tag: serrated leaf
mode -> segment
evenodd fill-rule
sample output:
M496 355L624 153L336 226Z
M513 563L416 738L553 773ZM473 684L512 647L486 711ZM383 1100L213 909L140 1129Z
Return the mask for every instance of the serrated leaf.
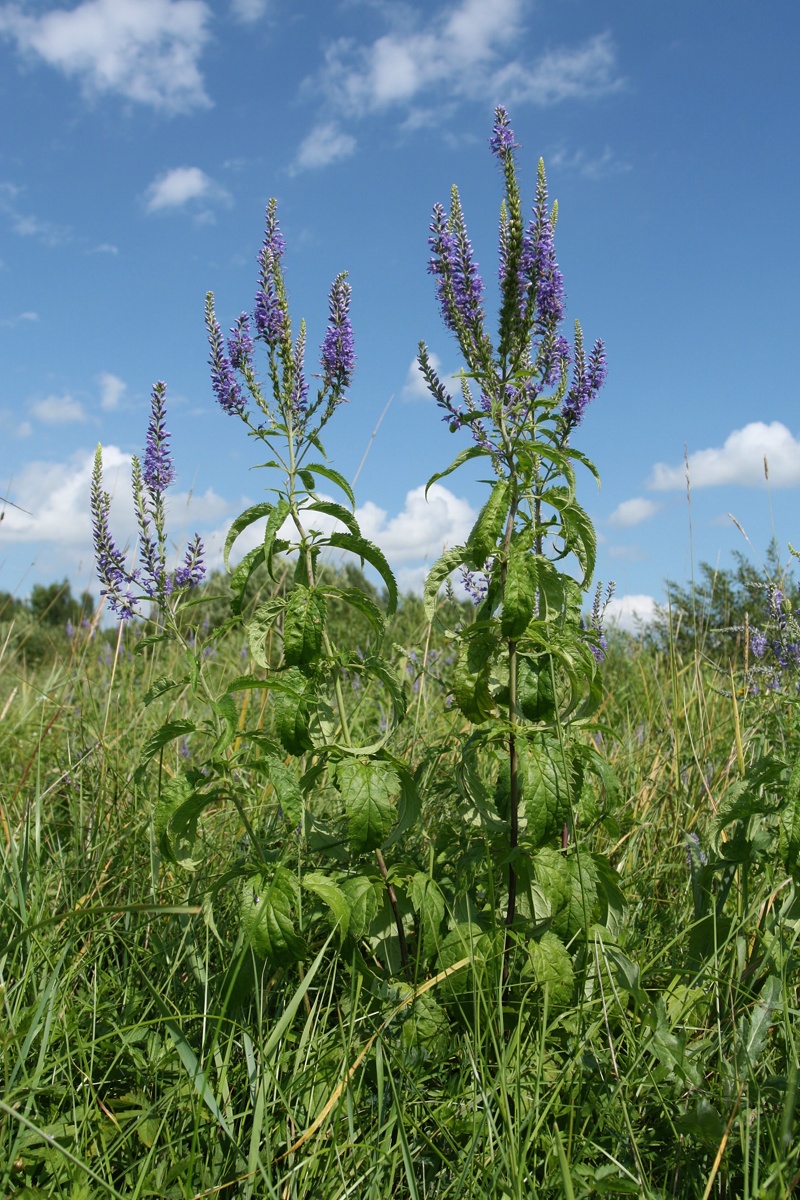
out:
M588 515L575 500L562 512L562 533L566 549L574 553L583 571L582 585L588 585L593 575L596 560L597 540L593 524Z
M494 652L498 641L490 634L479 634L463 641L459 649L453 676L453 694L459 709L472 722L480 724L496 714L497 706L489 687Z
M741 1074L755 1073L760 1058L768 1037L770 1028L774 1021L774 1014L782 1003L782 982L776 975L770 975L765 982L748 1020L740 1023L739 1033L740 1037L737 1048L737 1054Z
M562 1007L570 1002L574 988L574 972L570 955L561 939L551 931L546 931L538 941L531 941L528 946L529 961L535 979L541 986L549 990L549 1003L554 1007Z
M142 699L145 706L148 706L152 701L177 687L181 687L188 682L188 677L184 676L176 680L171 679L165 675L161 675L155 680Z
M577 933L586 933L595 919L597 903L596 868L593 860L586 851L571 854L567 859L570 876L570 890L566 901L558 913L554 914L553 929L565 942L569 942Z
M530 551L521 546L512 544L506 566L506 577L503 592L503 609L501 619L501 630L504 638L515 640L522 636L530 623L536 607L537 593L536 587L537 575Z
M485 457L489 455L489 451L476 445L460 452L447 468L440 472L434 474L428 481L425 488L425 499L431 486L439 480L449 475L455 471L466 462L479 457Z
M320 898L330 911L340 939L344 939L348 932L350 917L350 907L345 895L334 880L320 872L308 872L302 878L302 887Z
M223 550L223 561L225 570L228 571L228 562L230 551L238 537L249 525L270 513L274 507L272 503L265 501L247 509L234 520L227 535Z
M188 871L195 871L204 857L203 844L197 833L198 819L203 809L220 799L216 792L202 792L195 790L195 784L185 776L176 776L163 786L154 814L154 827L160 851L163 857L179 865Z
M263 546L258 546L247 553L232 573L228 582L233 594L231 602L231 610L234 615L239 615L242 608L245 590L250 577L255 570L264 562L264 551Z
M147 635L139 638L135 644L133 651L134 654L140 654L146 649L161 643L174 640L174 635L167 633L159 633L161 634Z
M566 605L567 599L565 579L552 562L538 554L530 560L532 573L537 591L538 604L537 619L545 621L555 621L561 617Z
M276 620L286 607L286 600L281 597L276 597L257 606L251 619L246 628L246 634L250 653L257 665L266 668L271 667L270 658L271 635Z
M432 958L437 952L442 939L440 933L446 910L444 895L436 882L426 874L418 871L413 877L409 886L409 895L416 913L422 941L422 954L425 960Z
M295 828L301 823L303 812L303 795L300 784L291 768L279 759L273 756L269 756L260 762L267 777L272 785L281 808L284 819L290 827Z
M383 635L385 628L385 619L380 609L371 598L358 588L323 587L319 589L327 598L340 599L363 614L371 624L379 636Z
M389 845L396 844L419 819L421 808L421 797L415 781L413 777L401 761L391 758L390 760L397 770L401 785L401 790L397 805L397 822L385 844Z
M382 886L365 876L352 876L339 881L339 886L348 904L349 910L349 934L358 940L366 935L378 911L382 900L383 890Z
M465 561L466 550L465 546L456 546L444 552L431 568L426 577L424 588L424 598L425 614L428 621L432 620L435 610L436 600L440 589L449 575Z
M285 610L283 632L285 661L290 665L309 665L318 659L322 648L326 611L325 597L317 591L298 585L290 594Z
M262 546L269 576L274 580L273 559L275 553L288 548L289 543L284 540L279 540L277 536L290 511L288 502L281 496L270 514L266 523Z
M572 889L572 877L566 857L554 847L544 846L539 848L533 856L532 863L536 879L550 907L551 915L556 914L568 904Z
M500 478L494 485L488 499L484 505L466 542L467 562L473 569L481 570L489 556L494 553L503 532L511 501L511 491L508 479Z
M284 672L284 682L288 685L285 689L276 692L273 708L276 732L281 743L288 753L297 756L311 749L313 745L309 730L309 697L306 692L307 680L296 667Z
M212 711L223 721L224 727L220 733L211 752L212 755L221 755L235 739L237 734L238 712L233 696L229 694L224 694L211 703Z
M352 508L355 508L355 497L352 488L346 479L338 472L332 468L323 464L315 463L305 464L304 470L313 472L322 476L332 482L344 492L348 499Z
M197 727L193 722L186 720L167 721L148 739L141 753L138 766L133 777L138 784L144 776L146 768L151 759L165 746L179 737L195 731Z
M399 777L395 769L389 764L380 760L349 759L339 763L336 768L336 778L345 809L349 842L353 852L358 853L378 848L383 844L395 820L394 797L400 792L401 786Z
M256 952L276 965L288 965L302 959L307 951L305 940L296 928L296 917L299 895L299 886L296 877L284 867L277 866L271 878L260 872L245 880L240 893L239 917L243 935Z
M518 707L526 719L537 722L551 721L556 711L555 695L552 676L551 657L546 654L533 661L522 656L518 657Z
M356 537L361 537L361 531L355 516L350 510L335 502L316 499L303 505L303 512L318 512L331 517L339 521Z
M346 550L357 556L363 561L369 562L378 572L386 586L387 592L387 615L392 615L396 610L398 597L396 581L387 560L380 549L375 545L362 537L357 537L349 533L334 533L325 540L325 544L335 548Z

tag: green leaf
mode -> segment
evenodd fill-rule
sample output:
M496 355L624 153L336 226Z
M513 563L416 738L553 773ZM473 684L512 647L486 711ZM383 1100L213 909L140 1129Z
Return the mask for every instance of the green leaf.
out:
M564 578L551 561L543 556L538 555L530 559L530 567L537 591L539 606L537 616L539 620L552 621L559 619L564 611L567 599Z
M504 638L516 640L524 634L534 614L537 595L536 591L537 573L529 550L518 544L512 544L506 567L506 577L503 595L503 608L501 620L501 630Z
M553 929L567 943L578 933L586 933L596 918L597 908L596 865L586 850L569 855L567 860L570 876L570 889L566 902L556 915L554 914Z
M561 939L551 931L546 931L538 941L531 941L528 946L529 961L535 980L543 987L549 989L549 1004L556 1008L569 1004L574 990L574 972L570 955Z
M530 659L522 656L518 656L518 707L526 719L536 722L550 722L556 713L556 706L552 675L552 660L550 655L544 655L536 659Z
M739 1071L743 1077L755 1073L762 1053L766 1044L770 1028L774 1023L774 1014L782 1004L783 987L780 978L771 974L766 980L748 1020L742 1019L739 1026L739 1038L737 1048Z
M425 488L425 496L426 500L428 491L433 484L439 480L449 475L455 471L466 462L479 457L485 457L489 455L489 451L478 446L472 446L460 452L446 469L433 475L428 481Z
M288 753L297 756L302 754L314 747L309 731L309 704L310 698L306 691L307 680L297 668L292 668L284 673L284 681L289 686L277 692L273 706L276 732L281 743Z
M299 886L295 875L282 866L277 866L271 878L260 872L248 878L241 888L239 914L242 932L255 951L276 965L288 965L302 959L307 951L305 940L295 927L299 900Z
M435 611L436 601L440 588L451 573L465 562L466 552L466 546L456 546L444 552L440 558L434 563L427 575L424 587L424 601L426 620L431 621Z
M444 895L436 882L426 874L418 871L413 877L409 886L409 895L416 913L422 942L422 953L425 960L433 958L437 952L442 940L440 933L446 910Z
M358 588L342 588L328 586L319 588L321 593L328 598L339 599L361 612L371 624L378 635L382 636L385 630L385 621L381 610L369 596Z
M268 668L272 665L270 661L271 637L275 622L279 615L285 610L287 602L284 597L275 597L264 603L258 605L251 619L246 628L246 634L251 655L258 666Z
M482 633L464 640L459 650L455 666L453 680L454 697L460 710L470 721L479 724L496 714L497 706L489 688L493 659L493 653L497 646L497 640L492 634Z
M466 543L466 560L472 568L482 570L487 558L496 551L503 532L511 501L511 488L507 479L501 477L494 485L488 499L482 509Z
M177 680L173 680L163 674L155 680L142 699L145 706L148 706L155 699L163 695L174 688L182 686L188 682L188 677L184 676Z
M573 501L562 514L562 533L566 549L574 553L583 571L582 585L588 585L593 575L596 561L597 539L593 524L588 515L578 503Z
M229 585L233 593L233 598L231 602L231 610L234 615L240 615L242 607L245 589L251 575L264 561L264 550L262 545L248 552L234 570L229 578Z
M387 606L387 615L391 615L396 611L398 597L396 581L389 565L381 550L366 539L349 534L333 532L324 543L330 546L348 551L358 556L362 561L366 560L377 570L386 586L388 595Z
M381 760L348 759L336 765L336 779L344 804L347 820L348 835L352 851L357 853L378 848L383 844L394 822L395 812L394 798L401 790L400 779L394 767Z
M303 811L303 794L299 783L293 771L281 760L271 755L259 761L266 775L273 787L287 825L295 829L302 822Z
M303 505L302 512L315 511L334 518L346 526L350 533L357 537L361 537L361 532L357 520L351 511L334 502L319 500L315 500Z
M282 496L270 514L266 523L263 541L264 557L270 577L274 579L273 566L273 557L276 552L287 548L289 543L283 540L279 541L277 537L278 533L290 511L288 502Z
M344 939L348 932L350 917L350 908L346 896L334 880L320 872L309 872L302 877L302 887L320 898L330 911L333 917L340 939Z
M139 638L134 647L133 653L138 654L142 653L148 648L165 642L174 640L174 635L170 633L166 633L152 634Z
M345 898L349 908L349 934L358 940L366 935L380 907L383 896L383 886L365 876L361 875L347 877L339 882L339 887Z
M352 508L355 508L355 497L352 488L345 478L338 472L332 468L323 464L315 463L305 465L304 470L314 472L322 476L340 488L346 495L350 503ZM308 488L308 484L304 481L304 485Z
M551 917L568 905L572 890L572 878L567 858L553 846L542 846L535 853L532 860L534 873L538 884L549 905Z
M232 524L225 541L223 552L223 559L225 570L228 571L228 562L230 551L238 537L249 525L270 513L273 509L273 503L265 501L249 508L240 514Z
M396 844L416 823L419 818L421 810L421 797L414 778L410 773L402 761L387 755L386 760L391 762L397 771L401 784L401 791L397 806L397 822L388 839L386 845Z
M187 720L167 721L148 739L141 753L139 763L134 775L134 779L138 784L144 778L146 767L150 761L161 749L172 741L188 733L194 732L197 728L195 724Z
M203 844L197 833L198 818L205 807L218 801L219 795L216 791L204 792L196 790L198 781L183 775L173 777L163 786L154 814L154 829L159 850L164 858L179 865L188 871L195 871L204 857Z
M309 665L319 658L322 647L325 625L326 607L324 595L298 584L291 593L285 611L283 632L285 661L290 665Z
M225 693L211 703L212 710L222 720L224 727L220 733L211 752L212 755L220 755L231 745L237 736L238 710L232 695Z

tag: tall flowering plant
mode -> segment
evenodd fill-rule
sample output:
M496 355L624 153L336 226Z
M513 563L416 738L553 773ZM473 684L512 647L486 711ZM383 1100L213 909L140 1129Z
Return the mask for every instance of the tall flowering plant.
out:
M575 322L572 341L563 336L564 286L553 246L557 207L549 207L544 166L540 161L532 215L524 220L516 169L517 147L506 110L498 106L490 146L506 183L499 224L500 313L496 335L490 334L484 309L484 285L468 234L458 189L452 190L449 212L437 203L430 223L430 272L435 278L442 318L457 341L466 364L460 375L461 396L456 400L436 370L424 341L419 347L419 367L452 433L467 432L471 442L427 486L474 460L490 466L494 477L486 500L466 543L447 550L429 574L425 602L433 617L441 584L458 569L477 604L475 622L456 632L455 702L473 728L461 749L461 792L486 829L501 837L497 856L505 863L503 972L508 981L515 930L529 938L533 974L557 967L563 981L571 976L566 944L601 911L600 876L614 886L602 863L580 848L573 835L588 776L608 782L607 769L591 744L575 734L592 716L600 696L599 665L603 658L602 601L598 590L588 628L580 614L595 566L596 540L592 522L577 499L576 466L596 469L573 444L573 436L606 377L605 350L598 340L587 354L580 324Z

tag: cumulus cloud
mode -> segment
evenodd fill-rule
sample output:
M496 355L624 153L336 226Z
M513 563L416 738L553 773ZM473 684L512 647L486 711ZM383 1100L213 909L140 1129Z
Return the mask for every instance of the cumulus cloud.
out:
M403 511L390 518L386 511L370 501L357 511L363 535L380 546L390 563L406 563L415 560L437 558L445 547L465 541L478 515L467 501L456 496L445 487L435 483L429 490L426 501L424 485L407 492Z
M57 8L35 15L24 11L18 3L0 6L0 33L15 42L19 51L29 59L39 59L67 76L78 80L85 95L114 94L168 112L183 112L209 104L197 62L209 36L206 26L212 12L204 0L86 0L71 9Z
M291 174L296 174L300 171L324 167L352 156L356 148L356 141L353 136L342 131L337 122L329 121L318 125L308 134L301 144L291 169Z
M524 0L462 0L410 26L407 13L403 13L404 25L366 45L344 38L330 46L320 84L329 101L350 117L399 105L409 106L428 94L446 91L448 97L493 100L500 95L507 103L524 102L548 105L570 98L587 98L618 89L615 48L609 34L601 34L576 48L550 50L532 62L507 56L520 41Z
M148 213L180 208L196 200L224 202L230 199L229 194L198 167L179 167L166 171L150 183L145 194L145 206Z
M608 518L608 524L618 528L629 528L637 525L651 518L659 510L660 505L649 499L636 497L621 503Z
M48 396L41 400L33 403L32 412L43 424L53 425L69 424L85 421L85 415L82 405L68 394L63 396L53 395Z
M117 409L127 386L123 380L109 372L103 372L98 377L98 383L100 387L101 399L101 408L106 411L113 411Z
M692 488L710 487L734 484L750 487L766 487L765 458L768 464L769 482L773 487L790 487L800 485L800 443L780 421L769 423L753 422L731 433L721 447L705 449L690 454L688 460L689 476ZM685 489L686 485L686 463L673 466L658 462L654 467L648 485L653 490Z
M634 633L640 630L642 626L652 623L656 615L656 602L652 596L645 594L630 594L612 598L606 611L606 623L614 624L623 630Z

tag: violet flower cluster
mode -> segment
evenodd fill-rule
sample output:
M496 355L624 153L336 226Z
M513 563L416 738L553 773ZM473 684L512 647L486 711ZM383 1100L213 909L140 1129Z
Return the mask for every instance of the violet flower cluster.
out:
M767 590L767 619L766 628L749 627L749 651L756 661L748 670L747 686L751 696L763 692L800 691L800 608L793 611L782 589L777 584L769 584Z
M302 321L297 337L293 338L282 263L286 246L278 221L276 201L271 199L267 208L265 236L258 256L259 274L252 315L242 312L225 343L215 312L213 293L207 293L205 314L209 341L212 390L224 413L241 417L250 427L248 396L267 419L266 432L283 429L306 435L309 442L316 437L339 403L344 401L355 369L354 339L349 313L351 294L346 272L338 274L329 293L329 319L320 352L320 385L313 400L309 400L309 381L305 369L306 327ZM260 342L266 349L271 396L265 396L254 370L255 342Z
M608 584L604 595L602 582L598 581L595 592L592 608L588 621L588 629L593 636L587 639L593 656L598 665L604 663L607 647L607 639L605 633L605 615L615 591L615 585L613 581Z
M490 146L504 174L506 193L500 214L499 248L501 299L500 325L496 351L486 331L483 307L484 286L467 232L458 190L453 187L449 214L439 203L433 210L429 240L431 254L428 270L435 277L441 313L446 327L455 334L468 368L462 375L465 406L456 404L432 366L425 344L419 347L419 365L428 386L453 431L467 424L478 446L500 445L496 434L486 434L486 415L509 430L521 429L542 406L557 419L561 443L566 441L607 378L604 344L597 340L587 357L580 325L575 322L574 349L559 330L565 315L564 281L555 255L554 234L558 206L549 207L544 164L539 162L537 189L531 217L525 226L516 174L516 140L505 108L497 107ZM480 386L481 401L473 405L467 382L474 379ZM554 396L544 396L545 390L555 388Z
M198 533L189 541L182 564L171 575L167 569L167 539L165 527L165 493L175 477L174 463L170 452L170 435L166 428L166 384L158 381L152 390L150 415L143 463L134 455L132 463L132 487L137 524L139 565L129 570L125 554L116 544L110 529L110 496L103 488L102 448L98 445L95 455L91 489L91 510L96 568L102 591L114 613L123 621L139 614L141 601L149 600L164 604L171 595L184 592L198 585L204 577L203 545Z

